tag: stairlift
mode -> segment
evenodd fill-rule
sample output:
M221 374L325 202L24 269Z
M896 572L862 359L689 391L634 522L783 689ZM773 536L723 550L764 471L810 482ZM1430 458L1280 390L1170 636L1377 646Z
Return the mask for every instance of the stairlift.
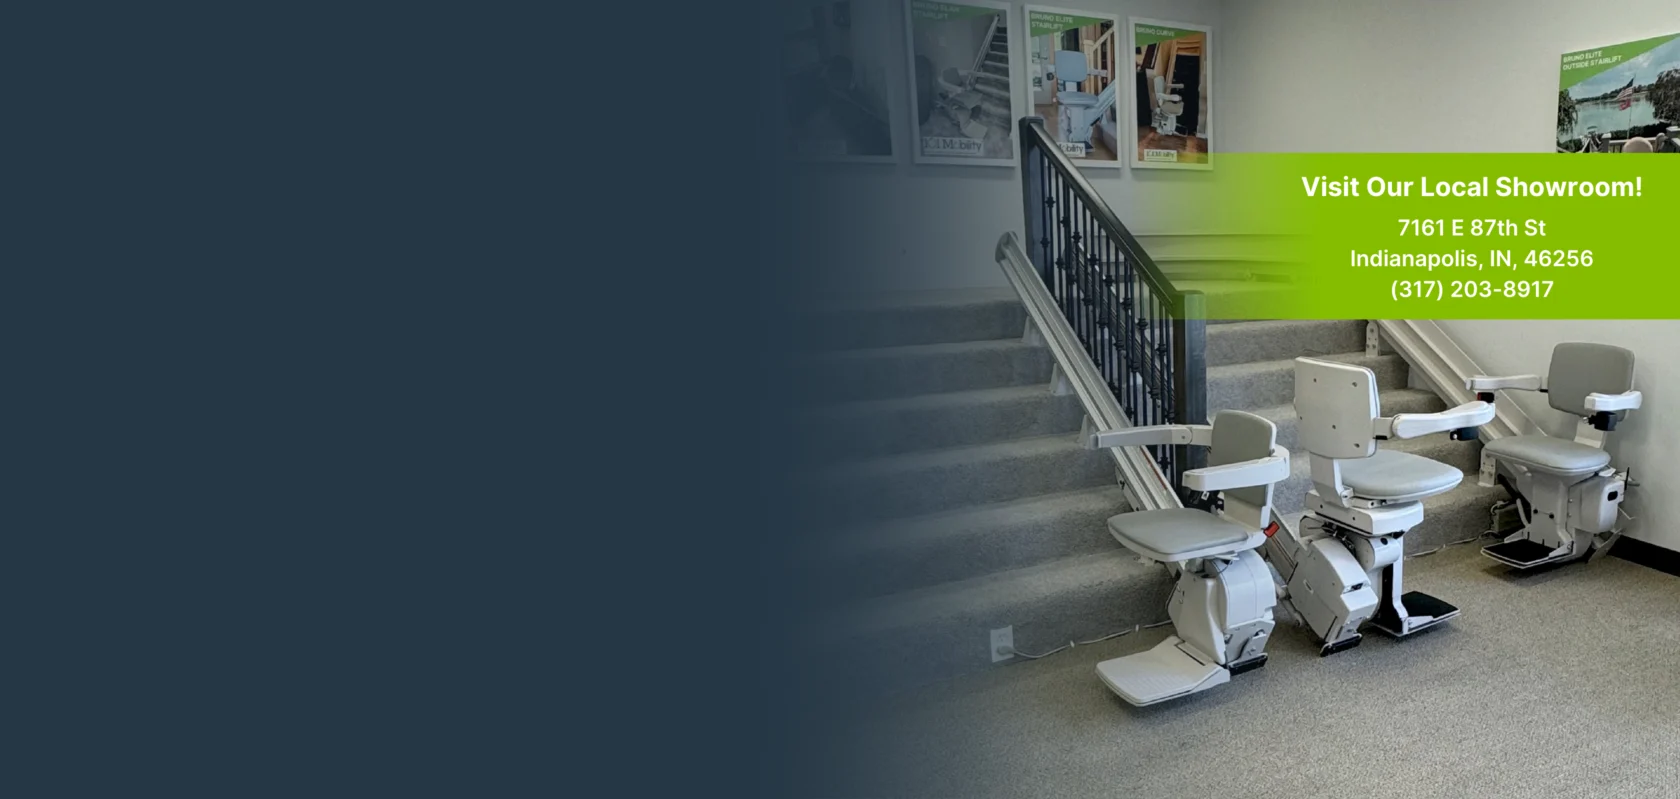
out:
M1184 111L1183 97L1175 92L1184 86L1178 83L1167 84L1165 75L1156 75L1153 80L1153 87L1157 102L1153 115L1153 123L1157 132L1164 135L1176 135L1178 126L1178 117Z
M1545 392L1552 408L1580 417L1574 441L1537 434L1505 437L1489 442L1482 452L1496 461L1507 488L1517 495L1519 511L1523 511L1524 529L1482 550L1491 558L1520 570L1584 558L1607 551L1621 533L1615 522L1628 482L1628 472L1610 467L1611 456L1602 449L1607 435L1627 411L1641 408L1642 392L1632 390L1634 355L1621 347L1588 343L1560 343L1554 348L1546 379L1533 375L1505 377L1476 376L1466 380L1466 386L1491 404L1496 390L1521 390Z
M1265 647L1274 626L1273 611L1277 597L1272 575L1256 549L1265 541L1271 520L1272 486L1289 476L1289 451L1276 445L1276 426L1262 417L1233 410L1217 413L1212 425L1167 425L1098 432L1086 438L1091 448L1170 445L1209 446L1208 467L1185 472L1182 483L1192 491L1223 492L1223 508L1216 512L1185 508L1123 513L1108 520L1110 531L1127 548L1149 560L1178 564L1179 576L1168 606L1176 633L1148 651L1098 663L1097 672L1107 686L1132 705L1149 705L1203 691L1229 682L1231 676L1265 665Z
M1055 96L1058 107L1059 140L1064 143L1086 145L1090 142L1093 128L1113 105L1116 97L1116 83L1112 82L1098 95L1080 91L1077 86L1091 75L1107 76L1104 70L1089 70L1085 54L1077 51L1057 50L1055 54L1054 73L1058 91Z
M1414 454L1377 448L1377 441L1447 432L1455 439L1475 438L1475 428L1492 420L1495 410L1489 402L1475 401L1439 413L1380 416L1376 376L1367 367L1301 357L1295 360L1295 400L1301 446L1309 452L1314 488L1308 491L1300 535L1267 535L1267 556L1285 585L1285 600L1321 642L1321 656L1356 646L1363 638L1359 630L1367 622L1391 636L1406 637L1459 615L1457 607L1421 592L1403 590L1404 534L1423 520L1422 499L1451 490L1464 478L1461 470Z

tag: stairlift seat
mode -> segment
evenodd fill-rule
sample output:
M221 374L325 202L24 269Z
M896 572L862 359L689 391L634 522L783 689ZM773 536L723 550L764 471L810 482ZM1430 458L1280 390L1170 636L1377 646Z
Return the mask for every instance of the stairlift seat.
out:
M1445 492L1457 486L1464 478L1461 470L1428 458L1400 451L1380 449L1371 457L1340 461L1343 485L1352 490L1356 497L1396 502L1417 500Z
M1054 76L1058 86L1056 101L1063 105L1082 107L1095 105L1098 99L1096 95L1072 89L1062 88L1068 84L1076 84L1085 80L1091 75L1086 58L1082 52L1076 51L1059 50L1055 52L1054 69Z
M1506 436L1487 443L1484 450L1496 457L1540 472L1567 477L1585 476L1609 466L1611 455L1604 450L1564 439L1540 435Z
M1157 561L1170 562L1258 547L1260 535L1236 523L1203 511L1184 508L1169 508L1158 510L1120 514L1109 519L1109 529L1121 543L1139 554Z
M1056 100L1059 104L1077 107L1087 107L1096 105L1098 101L1097 95L1079 91L1064 90L1057 93Z

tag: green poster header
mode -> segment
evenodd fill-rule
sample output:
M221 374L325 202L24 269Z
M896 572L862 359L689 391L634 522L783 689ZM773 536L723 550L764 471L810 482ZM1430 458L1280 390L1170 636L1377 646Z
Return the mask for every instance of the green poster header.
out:
M1680 207L1680 159L1657 155L1590 158L1543 154L1227 154L1215 156L1205 193L1165 203L1167 218L1183 219L1183 230L1224 232L1197 238L1197 246L1213 247L1220 257L1198 263L1165 261L1156 264L1181 291L1199 291L1209 319L1680 319L1674 252L1674 208Z
M1139 23L1135 27L1135 46L1145 46L1163 41L1178 39L1201 34L1202 31Z
M911 7L913 19L919 20L938 21L983 15L997 15L1004 14L1004 10L983 6L976 6L953 3L938 2L934 0L913 0Z
M1560 80L1560 89L1567 89L1587 79L1616 67L1630 59L1676 39L1680 34L1672 34L1638 41L1564 54L1561 59Z
M1099 25L1108 20L1095 17L1078 16L1053 12L1032 10L1028 12L1029 30L1030 36L1035 37L1093 25Z

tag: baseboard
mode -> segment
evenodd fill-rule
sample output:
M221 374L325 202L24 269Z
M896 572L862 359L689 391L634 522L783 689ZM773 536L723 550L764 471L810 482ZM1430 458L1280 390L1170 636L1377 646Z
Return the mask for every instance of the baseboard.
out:
M1675 576L1680 576L1680 552L1633 539L1624 537L1615 543L1609 554L1622 559Z

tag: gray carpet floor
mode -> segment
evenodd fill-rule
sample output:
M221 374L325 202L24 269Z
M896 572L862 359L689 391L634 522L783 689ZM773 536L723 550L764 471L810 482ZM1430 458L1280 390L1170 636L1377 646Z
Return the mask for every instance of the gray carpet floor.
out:
M1148 708L1133 708L1107 691L1092 672L1097 661L1145 650L1172 632L1168 626L943 683L871 710L855 729L841 774L810 793L829 796L1194 797L1680 797L1680 579L1613 558L1530 575L1511 575L1465 545L1408 562L1408 588L1426 591L1464 608L1450 625L1401 642L1372 634L1356 649L1321 659L1305 631L1280 619L1267 666L1197 696Z

